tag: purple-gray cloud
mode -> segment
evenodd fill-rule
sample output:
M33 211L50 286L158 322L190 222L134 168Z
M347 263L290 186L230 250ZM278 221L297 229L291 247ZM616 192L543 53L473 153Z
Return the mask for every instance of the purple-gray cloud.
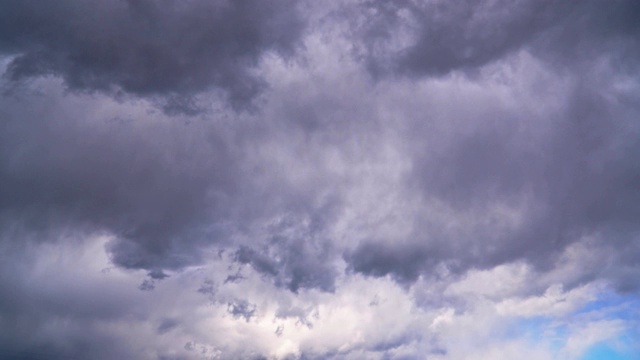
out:
M420 358L426 353L437 359L516 358L524 352L538 358L578 359L594 344L608 342L637 324L637 314L618 315L637 300L640 251L640 125L638 18L640 7L633 1L540 2L536 1L342 1L330 4L301 1L232 1L110 0L96 4L83 1L7 1L0 5L0 51L3 73L0 101L0 358L196 359L237 358L349 359ZM529 319L551 319L533 347L525 338L506 335ZM618 297L630 300L594 310L585 305Z

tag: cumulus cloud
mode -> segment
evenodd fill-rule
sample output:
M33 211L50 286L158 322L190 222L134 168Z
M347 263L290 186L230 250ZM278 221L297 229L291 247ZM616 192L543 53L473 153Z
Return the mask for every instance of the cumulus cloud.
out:
M0 358L187 359L454 359L487 358L582 359L597 350L637 358L640 239L640 169L636 161L640 148L636 6L632 1L537 2L345 1L326 3L299 1L112 1L102 3L9 1L0 5L0 50L3 70L0 120Z
M626 250L634 253L638 230L634 221L640 210L631 199L637 196L637 167L633 158L638 152L637 127L631 119L638 109L616 94L617 81L626 82L625 75L612 75L611 69L597 71L591 76L557 73L553 67L523 52L509 60L509 71L492 65L485 69L487 76L480 88L478 81L457 77L431 85L413 85L415 100L402 100L408 108L420 108L417 102L426 101L424 113L410 112L409 129L403 136L411 151L412 169L405 184L421 197L420 209L413 211L413 233L402 241L392 243L375 237L362 243L346 256L355 271L381 276L389 274L413 282L421 272L430 272L441 263L447 263L450 270L458 272L475 267L491 267L521 258L545 269L568 245L588 239L615 247L627 244ZM521 82L503 82L502 76L512 76L514 70ZM443 95L435 100L428 94L436 91Z
M581 62L591 53L603 50L620 62L637 62L629 57L637 57L638 48L633 40L639 31L634 17L640 10L634 1L618 1L610 5L598 0L577 3L524 1L464 1L455 3L444 1L403 1L391 3L373 0L357 2L353 25L355 31L363 38L358 51L374 73L396 72L403 74L440 76L455 71L471 72L479 67L501 60L513 53L523 49L567 63Z
M293 1L188 1L110 0L96 4L80 1L67 1L45 4L34 1L6 1L1 6L0 52L13 57L5 73L9 79L18 80L38 76L60 76L70 89L86 91L98 91L116 95L121 93L141 97L158 97L168 112L195 112L193 96L209 89L223 89L233 107L244 108L266 86L253 70L265 53L272 51L284 54L292 54L304 24Z
M3 184L0 213L10 238L21 237L22 230L33 233L34 240L41 241L66 233L70 236L98 231L106 231L118 235L122 240L109 245L116 263L130 267L143 267L152 270L156 267L178 267L189 263L197 255L176 238L184 237L193 244L212 234L211 225L200 222L215 212L215 206L224 206L225 198L237 190L232 174L237 168L235 161L229 157L226 145L210 132L185 131L182 125L169 123L159 119L155 121L136 121L134 113L131 122L120 122L106 114L87 119L101 104L91 101L96 107L72 108L74 104L68 104L69 114L51 112L49 101L56 101L56 97L43 100L27 96L4 100L3 147L0 169ZM33 101L29 109L20 106L20 101Z

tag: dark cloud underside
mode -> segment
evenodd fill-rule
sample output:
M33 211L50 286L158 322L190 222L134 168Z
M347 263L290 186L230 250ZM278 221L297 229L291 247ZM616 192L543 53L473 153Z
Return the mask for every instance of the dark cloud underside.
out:
M60 76L71 89L160 98L168 111L189 112L192 96L210 89L221 89L225 91L231 104L237 108L244 108L266 84L252 72L263 54L270 51L286 54L292 53L301 33L302 23L293 1L207 1L191 0L187 1L111 0L98 3L77 0L46 3L35 1L3 1L0 7L0 52L14 57L4 75L13 80L46 75Z
M474 348L476 320L494 330L486 339L500 338L515 319L538 320L533 314L560 321L579 315L595 322L589 331L622 331L633 326L596 309L586 314L570 313L605 290L637 300L640 257L640 2L628 0L542 1L349 0L328 4L302 0L59 0L0 0L0 200L0 358L42 359L353 358L419 358L427 353L443 359L467 358L462 351ZM450 346L457 339L470 346Z
M364 1L362 6L370 20L358 26L358 32L362 34L362 44L366 61L376 73L394 72L411 76L440 76L456 70L469 71L501 59L520 49L527 48L542 56L550 56L564 65L590 59L590 55L605 51L621 62L637 61L639 49L636 40L640 30L636 20L640 12L640 7L636 1L620 1L608 2L600 0L575 2L522 0L518 1L402 1L398 2Z

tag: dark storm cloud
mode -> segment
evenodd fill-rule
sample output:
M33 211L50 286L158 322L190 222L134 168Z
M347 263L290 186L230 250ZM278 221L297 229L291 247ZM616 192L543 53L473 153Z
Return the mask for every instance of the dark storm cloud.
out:
M230 221L237 229L265 220L271 214L294 212L329 218L339 210L302 205L328 184L318 181L301 190L267 182L273 176L263 163L256 166L265 173L243 171L244 151L231 141L242 139L242 147L269 136L270 131L237 127L231 137L224 129L167 124L138 128L134 123L84 124L82 110L68 119L45 108L21 109L19 104L6 99L0 159L0 217L6 232L39 239L105 231L118 237L107 247L117 265L151 271L142 286L147 290L167 275L162 271L199 263L203 247L225 241ZM630 138L613 150L626 131L620 124L638 112L620 100L611 100L587 80L577 85L548 140L540 143L535 151L524 147L508 117L515 116L522 122L537 121L515 114L498 114L499 121L443 144L438 158L418 140L428 129L424 126L408 136L413 172L406 185L424 196L437 198L458 212L466 209L481 212L497 201L519 201L530 193L533 205L522 228L500 232L491 225L474 225L461 234L449 232L415 216L416 228L411 239L392 244L389 239L367 240L344 255L351 270L377 276L392 274L401 282L410 282L444 261L453 269L490 266L523 257L540 264L582 235L594 232L616 233L615 239L626 239L637 231L637 169L632 159L638 147ZM113 86L142 96L194 94L211 86L226 86L218 71L230 74L233 85L250 78L247 65L253 65L264 49L291 50L296 31L293 4L207 3L107 2L91 7L84 3L57 2L46 9L28 2L4 2L6 20L0 45L13 56L6 73L14 77L50 74L61 75L70 87L104 90ZM582 59L587 48L624 47L638 30L628 16L638 10L630 2L618 1L601 14L598 1L566 5L550 2L505 3L498 1L467 4L399 2L394 4L367 2L377 20L383 22L382 35L368 34L363 41L372 46L404 22L417 31L416 42L398 54L395 64L412 73L443 74L454 69L478 66L494 61L523 46L545 50L546 60L567 55L558 44L583 30L587 37L574 46L573 56ZM302 288L335 289L332 240L322 232L332 220L314 221L308 229L291 232L292 225L269 229L247 244L232 244L236 261L248 265L280 286L295 292ZM305 116L332 118L312 96L313 114L295 113L282 121L294 121ZM358 131L372 131L361 118L353 111ZM324 127L300 125L300 129L309 134L325 131ZM272 187L256 195L253 180ZM602 55L611 56L635 50L631 47ZM284 18L268 21L273 12ZM605 18L616 19L616 25L603 22ZM487 121L480 115L470 123ZM471 243L482 243L488 246L467 247Z
M224 283L224 284L231 283L238 283L242 281L242 280L246 280L246 277L244 276L238 271L238 272L229 275L225 278Z
M356 28L362 39L361 44L362 54L371 70L376 74L391 72L413 76L431 75L438 76L457 70L467 71L501 59L520 49L526 48L544 56L554 57L562 63L578 61L581 57L601 51L617 52L621 61L628 56L638 56L639 48L636 41L640 31L637 20L640 13L640 7L636 1L611 1L595 0L575 2L522 0L518 1L408 1L395 2L377 1L363 1L357 15L367 14Z
M296 2L288 0L268 1L241 0L237 1L199 1L110 0L97 3L78 0L68 0L51 2L10 0L0 3L0 52L13 57L5 75L12 80L48 75L61 76L70 89L106 92L112 94L126 93L136 96L160 99L168 112L195 112L192 96L212 88L224 90L233 107L244 107L266 84L252 73L263 54L268 51L291 54L301 33L303 23L297 11Z
M293 247L278 246L276 250L271 250L273 257L267 255L248 247L241 247L236 253L236 261L243 264L249 264L257 271L268 278L273 279L275 285L286 288L293 292L297 292L301 289L317 288L326 291L334 291L336 271L331 264L324 263L328 258L326 253L317 253L306 246L302 239L291 245Z
M255 315L256 309L256 305L251 303L246 300L240 299L236 299L227 304L227 311L235 318L244 318L248 323Z
M273 181L273 174L257 160L248 157L246 149L261 141L259 132L237 134L243 127L233 128L217 122L195 122L188 124L156 114L153 120L135 118L130 121L112 121L108 118L91 118L96 101L84 107L54 111L56 100L27 93L19 93L3 98L3 121L0 125L0 219L3 241L63 242L102 233L115 236L106 247L115 266L147 270L149 277L140 283L140 290L154 290L170 271L201 263L212 245L238 251L237 261L251 265L261 274L272 277L276 284L295 292L303 288L333 289L336 272L326 261L332 257L330 241L322 232L333 210L308 206L315 194L288 188L285 176ZM230 243L233 235L258 226L279 213L293 211L300 215L300 219L290 219L277 226L268 227L246 242ZM317 218L308 225L295 224L310 216ZM20 105L26 102L32 104L28 109ZM264 190L263 182L273 184ZM230 276L229 281L241 280Z
M507 113L478 114L468 121L481 126L458 136L435 154L428 142L417 136L413 160L414 168L408 186L419 190L427 204L435 200L442 202L456 215L470 220L450 228L430 221L428 215L416 214L416 229L409 240L391 243L384 240L365 241L345 256L351 270L374 276L390 275L404 283L412 283L420 274L433 275L437 265L444 264L453 273L462 273L470 268L488 268L513 261L524 260L541 270L554 266L559 256L566 247L587 237L595 237L597 243L615 250L620 267L632 266L640 257L637 247L640 230L640 168L637 159L640 154L640 134L637 127L638 107L611 95L610 90L586 78L577 80L570 90L562 110L552 116L557 117L545 126L550 126L545 137L530 138L515 122L542 122L525 114ZM522 221L515 227L501 226L495 221L472 221L486 215L494 206L515 206L511 211L521 211ZM611 279L621 288L630 286L628 277L612 275ZM595 269L585 272L586 277L595 278L611 270Z
M315 288L330 292L334 291L337 272L329 261L334 254L331 248L331 239L323 238L315 223L308 226L300 225L304 221L296 216L291 216L269 229L267 239L252 246L242 246L234 253L234 260L242 264L248 264L255 270L264 276L272 280L276 286L286 288L295 293L302 289Z
M36 358L181 358L180 350L193 357L251 358L257 354L295 358L397 358L424 355L455 356L454 348L438 340L474 320L473 313L452 309L513 298L476 294L459 300L451 284L476 270L522 261L537 284L508 284L529 295L558 282L566 289L596 279L611 280L621 291L637 291L640 268L640 98L638 94L638 4L630 1L365 1L345 6L363 20L354 36L336 40L326 28L345 25L331 13L302 36L303 26L296 1L128 0L43 2L10 0L0 3L0 53L8 66L1 84L12 89L0 95L0 357ZM267 84L256 75L259 66L273 84L260 112L212 112L187 119L176 112L196 112L199 96L213 96L210 90L225 92L232 107L242 108ZM580 243L591 253L601 251L606 260L576 259L578 275L538 280L556 270L565 250ZM271 51L308 57L286 64L261 58ZM146 101L116 103L120 95L161 101L165 113L150 108ZM368 69L348 56L353 46L363 50ZM115 266L113 278L98 277L101 262ZM371 81L369 73L400 75ZM378 321L390 327L360 330ZM309 52L293 52L301 39ZM445 76L459 70L471 76ZM306 10L323 12L308 2ZM63 86L77 91L61 94Z
M198 245L220 240L215 225L231 207L228 198L243 186L234 181L238 168L231 149L220 135L210 129L201 131L185 124L164 122L160 119L145 124L109 122L104 119L87 119L81 108L64 113L52 111L46 100L27 96L11 100L5 97L3 118L0 129L0 219L5 239L46 241L69 237L81 237L94 233L106 232L117 237L108 247L115 263L124 267L149 269L152 280L167 277L161 269L174 269L199 261ZM31 101L31 109L21 108L20 101Z
M10 243L3 236L0 240L0 359L63 359L90 358L103 359L130 358L134 356L131 348L112 333L99 326L106 322L123 320L130 317L140 317L146 310L137 303L132 303L119 293L120 289L111 282L96 282L78 277L65 278L67 269L63 264L58 263L51 273L39 277L34 270L37 266L37 257L31 252L36 249L28 243Z
M404 246L400 244L387 244L383 242L373 242L367 241L350 253L345 255L345 259L350 265L350 270L376 277L384 276L390 274L398 281L402 283L410 283L416 280L422 272L433 267L435 263L441 261L440 257L433 254L429 254L427 250L421 247L408 246Z
M586 236L595 236L607 246L625 250L626 263L630 265L640 256L635 250L640 227L635 219L640 218L640 168L636 160L640 153L637 128L638 98L627 91L619 91L593 74L605 71L603 76L637 78L640 50L638 43L640 6L634 1L595 1L578 2L527 1L419 2L415 1L393 2L365 1L363 7L374 21L360 26L366 61L375 73L398 73L413 76L440 76L457 70L469 71L491 63L499 63L523 48L545 63L558 79L570 79L571 85L562 110L555 114L546 139L537 138L534 148L518 123L529 124L540 122L539 129L547 126L541 119L527 118L527 114L501 112L491 113L478 112L461 120L474 130L462 131L442 148L434 149L423 138L430 130L428 117L407 136L415 138L412 153L414 169L408 186L422 192L426 201L437 199L459 214L467 212L482 214L498 203L524 206L524 223L514 229L499 229L494 223L461 225L461 231L446 229L417 214L415 232L410 240L393 243L383 240L368 240L344 255L351 270L375 276L391 275L402 282L412 283L420 274L431 274L439 263L456 272L476 267L484 268L511 261L524 259L541 268L549 268L566 246ZM613 276L622 288L628 283L625 276ZM561 85L548 81L548 91ZM474 107L462 99L458 107ZM479 76L472 78L481 83L483 79ZM592 271L589 276L601 276Z

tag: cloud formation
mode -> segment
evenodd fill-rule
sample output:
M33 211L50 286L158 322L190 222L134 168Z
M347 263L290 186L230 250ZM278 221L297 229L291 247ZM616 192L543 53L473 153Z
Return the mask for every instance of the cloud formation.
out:
M455 3L444 1L410 1L390 2L372 0L360 2L357 15L363 16L354 22L356 32L362 35L361 47L365 58L371 69L377 72L396 72L413 76L442 76L454 71L470 71L502 59L519 50L526 49L538 55L552 57L566 64L589 59L588 53L604 51L621 61L637 61L638 46L634 40L640 30L635 19L640 9L634 1L617 1L608 7L600 0L586 1L579 3L528 1L464 1Z
M540 2L536 1L342 1L329 4L303 1L228 1L112 0L94 4L82 1L7 1L0 5L0 49L2 69L0 117L0 358L195 359L444 359L588 359L595 354L637 358L640 242L640 146L637 17L640 7L633 1Z
M303 23L293 1L192 1L110 0L98 4L71 0L45 4L34 1L6 1L1 5L0 52L13 56L5 74L11 80L51 75L63 78L68 87L75 90L94 91L143 97L158 97L167 112L194 112L193 96L209 89L223 89L231 106L243 109L266 85L253 71L264 54L272 51L287 55L293 52L302 30Z

